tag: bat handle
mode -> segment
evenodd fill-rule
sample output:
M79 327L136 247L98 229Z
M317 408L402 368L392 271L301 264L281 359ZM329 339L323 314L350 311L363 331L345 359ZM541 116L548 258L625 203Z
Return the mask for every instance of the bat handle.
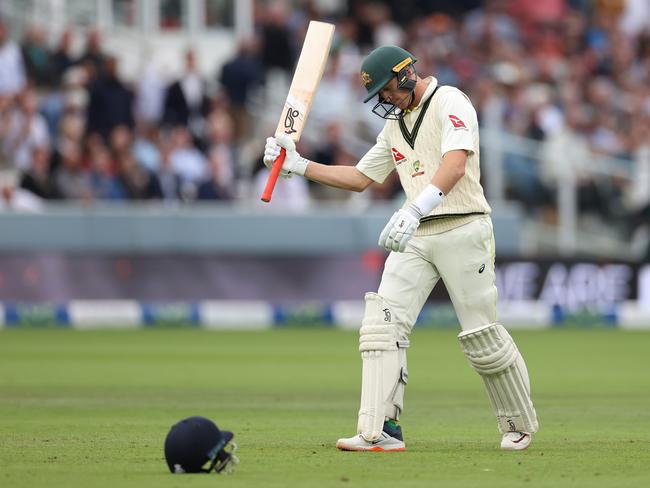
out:
M272 167L265 187L262 195L261 200L268 203L271 199L273 191L283 165L286 154L285 148L281 148L281 152L274 162Z

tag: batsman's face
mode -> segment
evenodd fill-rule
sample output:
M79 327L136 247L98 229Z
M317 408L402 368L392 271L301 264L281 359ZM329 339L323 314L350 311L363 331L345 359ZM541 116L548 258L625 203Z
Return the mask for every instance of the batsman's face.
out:
M392 78L378 93L380 101L389 103L394 105L400 109L403 110L407 109L410 102L410 96L411 92L407 90L398 88L397 78Z

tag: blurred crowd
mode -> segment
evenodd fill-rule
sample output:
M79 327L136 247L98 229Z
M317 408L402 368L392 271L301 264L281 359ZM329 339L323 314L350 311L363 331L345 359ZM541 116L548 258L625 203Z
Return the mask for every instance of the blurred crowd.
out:
M255 37L242 41L232 58L209 74L199 72L191 46L183 54L183 71L173 80L146 69L135 81L120 78L119 57L104 50L100 31L87 31L82 52L73 54L71 38L82 33L65 30L55 45L48 43L49 36L43 26L33 25L21 39L10 39L5 22L0 21L0 161L19 172L16 188L24 202L54 199L109 200L163 200L169 202L255 198L266 176L260 157L266 130L257 114L271 92L267 87L279 78L288 84L309 19L333 21L337 26L332 52L312 113L318 124L318 135L301 142L301 153L324 164L354 164L362 153L358 140L370 145L382 123L361 101L363 94L357 71L364 55L379 44L399 44L416 54L419 75L433 74L441 84L451 84L468 93L478 110L480 123L539 143L532 146L504 146L505 196L520 201L529 210L552 219L559 185L568 177L575 181L580 212L606 219L619 219L632 229L648 221L650 210L650 3L646 0L398 0L390 1L348 0L339 9L322 11L313 2L302 2L298 10L288 1L255 2ZM356 198L293 178L282 184L281 196L296 208L317 200ZM399 183L392 176L384 185L374 185L367 199L400 198ZM483 179L491 178L484 165Z

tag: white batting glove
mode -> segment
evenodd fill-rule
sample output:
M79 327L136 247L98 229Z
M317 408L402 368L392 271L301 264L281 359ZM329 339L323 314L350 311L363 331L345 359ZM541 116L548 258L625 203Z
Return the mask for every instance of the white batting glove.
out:
M443 201L444 195L442 191L432 184L428 184L422 191L405 209L401 209L395 212L381 233L379 239L379 245L389 251L402 252L406 249L407 244L420 224L420 219L428 214Z
M287 134L280 134L277 138L271 137L267 138L265 148L263 160L265 165L270 170L279 155L282 147L286 150L286 154L280 174L284 178L290 178L294 174L298 174L304 176L308 162L308 160L300 156L295 147L295 143Z
M411 238L418 227L420 222L419 217L417 217L408 209L401 209L395 212L383 230L380 235L378 245L389 251L402 252L404 251L408 242Z

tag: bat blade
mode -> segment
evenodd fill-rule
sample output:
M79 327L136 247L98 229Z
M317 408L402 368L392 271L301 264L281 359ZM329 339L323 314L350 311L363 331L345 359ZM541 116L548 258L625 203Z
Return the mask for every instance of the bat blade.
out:
M309 25L283 110L274 135L287 134L295 141L300 140L319 83L322 77L328 57L334 31L334 24L315 21L311 21ZM269 203L274 188L278 178L284 157L284 150L274 163L261 200Z

